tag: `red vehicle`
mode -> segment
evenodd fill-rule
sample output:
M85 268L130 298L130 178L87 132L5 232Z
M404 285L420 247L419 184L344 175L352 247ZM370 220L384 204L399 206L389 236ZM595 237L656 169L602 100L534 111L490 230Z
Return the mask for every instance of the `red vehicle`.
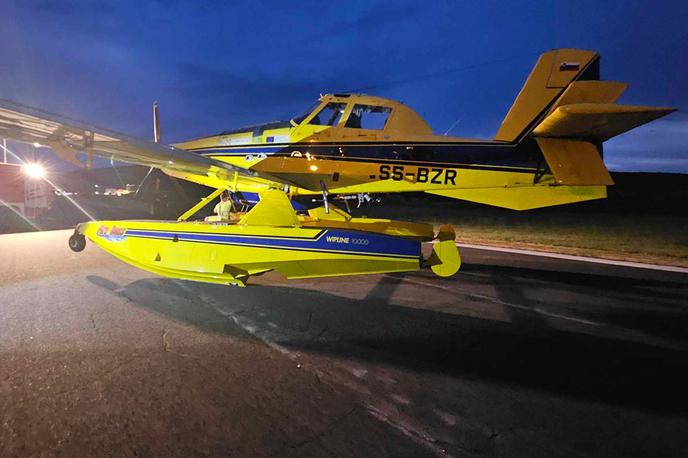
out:
M22 214L25 212L25 184L26 178L23 173L20 165L12 164L4 164L0 163L0 204L11 207Z

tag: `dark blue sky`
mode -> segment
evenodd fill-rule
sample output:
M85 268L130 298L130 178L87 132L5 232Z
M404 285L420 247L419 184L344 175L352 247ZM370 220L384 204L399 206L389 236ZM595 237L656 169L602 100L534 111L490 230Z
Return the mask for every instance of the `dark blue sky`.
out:
M155 98L160 102L164 142L173 142L247 124L291 117L312 103L320 93L361 89L368 93L401 100L417 110L441 134L458 120L450 134L491 139L540 52L557 47L574 47L598 50L602 55L602 78L631 83L620 103L674 106L683 111L606 142L606 161L611 170L688 171L688 2L684 1L410 1L284 2L234 1L89 1L5 0L0 3L0 97L65 115L144 138L151 138L150 105Z

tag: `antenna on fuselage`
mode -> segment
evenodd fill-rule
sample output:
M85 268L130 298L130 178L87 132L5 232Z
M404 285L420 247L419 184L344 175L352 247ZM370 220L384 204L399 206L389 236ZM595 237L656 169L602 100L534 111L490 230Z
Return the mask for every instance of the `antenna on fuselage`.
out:
M161 143L160 120L159 115L158 102L154 100L153 107L153 127L154 139L155 143Z
M450 131L462 120L463 116L464 115L462 115L441 135L446 136L447 136Z

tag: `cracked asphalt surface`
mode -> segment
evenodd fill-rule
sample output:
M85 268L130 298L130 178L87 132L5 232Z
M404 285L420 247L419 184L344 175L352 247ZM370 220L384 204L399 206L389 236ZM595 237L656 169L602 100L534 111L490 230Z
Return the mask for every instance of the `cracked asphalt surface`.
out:
M685 390L688 385L688 275L467 249L463 250L464 266L455 278L444 280L422 273L286 282L274 274L257 278L244 289L164 279L126 265L89 244L82 254L67 249L69 231L0 235L0 456L525 456L684 456L688 451L688 417Z

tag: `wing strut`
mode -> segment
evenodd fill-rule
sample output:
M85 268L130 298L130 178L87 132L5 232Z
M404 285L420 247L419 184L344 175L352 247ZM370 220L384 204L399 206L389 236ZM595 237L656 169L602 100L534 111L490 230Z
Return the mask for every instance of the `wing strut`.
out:
M218 188L206 197L201 199L197 204L192 207L180 216L179 215L178 221L186 221L204 207L211 201L219 196L225 189Z

